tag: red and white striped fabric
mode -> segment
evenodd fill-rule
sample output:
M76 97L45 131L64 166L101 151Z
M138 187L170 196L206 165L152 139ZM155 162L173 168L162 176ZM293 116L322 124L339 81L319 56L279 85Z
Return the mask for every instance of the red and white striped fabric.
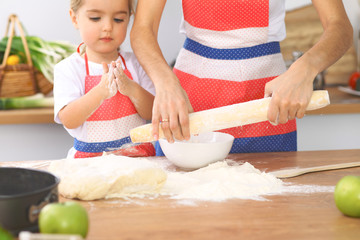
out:
M85 123L87 128L87 142L83 142L76 139L75 138L74 147L77 150L74 157L77 158L93 157L100 156L105 152L110 152L114 154L120 155L137 157L144 156L151 156L155 155L155 150L152 144L150 143L135 145L131 145L131 140L129 136L129 130L136 127L145 124L145 120L140 117L131 101L128 97L118 92L115 96L105 100L97 110L89 117ZM89 92L94 87L100 83L102 75L94 76L89 74L89 68L86 54L85 53L86 68L85 93ZM127 69L124 58L119 54L122 59L125 68L124 73L132 80L131 72Z
M279 42L268 42L269 22L269 0L183 0L184 26L187 37L177 59L174 71L188 95L191 103L195 111L199 111L247 101L264 97L264 90L265 84L275 78L286 70L285 64L281 54ZM257 152L280 151L296 151L296 121L292 120L285 124L274 126L266 122L228 129L223 131L231 134L236 138L231 152Z

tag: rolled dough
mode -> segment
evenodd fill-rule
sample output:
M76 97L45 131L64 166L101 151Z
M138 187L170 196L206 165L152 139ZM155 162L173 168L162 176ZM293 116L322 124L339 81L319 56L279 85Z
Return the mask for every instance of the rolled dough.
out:
M47 170L56 175L60 178L59 191L61 195L67 198L86 200L93 200L105 198L124 197L130 197L142 196L150 194L157 194L160 190L166 181L167 175L156 163L144 158L133 158L121 156L109 155L99 157L79 159L72 159L54 160Z

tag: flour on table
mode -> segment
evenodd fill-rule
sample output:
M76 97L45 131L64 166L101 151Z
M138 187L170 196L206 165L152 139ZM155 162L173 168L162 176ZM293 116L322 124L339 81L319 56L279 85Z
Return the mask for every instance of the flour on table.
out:
M97 199L118 197L141 196L148 194L154 194L159 192L166 180L167 176L165 172L155 163L143 158L133 158L111 155L98 157L79 159L68 159L53 161L49 166L48 170L60 178L59 190L60 194L67 198L77 198L83 200L93 200Z
M170 195L175 199L193 199L202 200L221 201L232 198L249 199L261 199L262 195L276 194L281 192L283 189L283 182L272 175L263 172L253 167L250 163L245 163L241 165L231 166L225 161L220 161L203 168L190 172L169 172L167 181L161 191L161 193Z
M289 193L297 194L301 193L330 192L334 191L334 186L294 185L290 183L285 183L271 174L262 172L247 162L243 164L233 163L229 160L220 161L194 171L187 172L170 170L171 166L166 159L155 161L150 158L132 158L121 156L107 155L95 158L73 159L68 159L53 161L49 167L49 171L60 177L59 193L67 198L77 198L83 200L92 200L106 198L123 198L127 199L135 197L157 198L160 194L178 200L178 204L196 205L192 200L209 201L224 201L230 199L243 199L266 200L265 196Z
M168 178L160 193L166 195L171 195L171 198L178 199L180 204L190 205L194 203L190 200L217 201L224 201L230 199L242 199L265 200L264 196L284 194L306 194L320 192L334 192L334 186L297 185L293 185L290 183L286 183L269 173L262 172L249 163L231 165L228 161L224 160L211 164L206 167L190 172L167 172Z

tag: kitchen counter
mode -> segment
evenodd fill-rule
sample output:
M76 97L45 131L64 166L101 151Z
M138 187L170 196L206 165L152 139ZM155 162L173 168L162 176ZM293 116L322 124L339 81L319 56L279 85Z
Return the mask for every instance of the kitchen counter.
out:
M36 108L32 109L0 110L0 124L26 124L55 123L54 120L54 112L53 108Z
M360 218L345 217L335 206L333 198L333 192L316 192L314 193L297 193L267 196L268 201L260 201L235 199L222 202L195 202L189 201L184 205L165 197L149 199L114 199L94 201L79 201L87 209L90 217L90 230L87 240L104 239L197 239L287 239L359 239L360 233ZM318 151L298 152L231 154L228 158L240 162L249 162L257 168L265 172L287 168L317 166L321 165L360 161L360 149L355 150ZM302 184L328 186L334 186L344 175L360 175L360 167L354 168L313 173L283 180L284 182L298 185ZM45 167L50 161L33 161L31 162L0 162L0 166ZM69 200L60 197L60 202Z
M329 92L331 104L324 108L307 112L306 115L332 114L343 114L360 113L360 97L351 95L340 91L335 87L326 88ZM0 110L0 124L22 124L45 123L54 123L53 116L53 108L45 108L41 109L33 109L11 110Z

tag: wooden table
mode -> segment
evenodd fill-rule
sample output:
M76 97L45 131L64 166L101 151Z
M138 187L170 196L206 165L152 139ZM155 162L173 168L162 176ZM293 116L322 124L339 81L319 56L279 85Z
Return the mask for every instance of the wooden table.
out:
M195 205L182 205L175 201L164 197L152 199L131 199L127 200L115 199L96 201L80 202L88 211L90 218L90 229L87 240L102 239L106 240L135 239L263 239L329 239L360 239L360 219L347 217L343 215L335 206L332 192L316 193L286 194L266 197L269 201L260 201L235 199L224 202L199 202ZM339 163L360 161L360 149L356 150L298 152L239 154L229 155L230 159L242 162L247 161L259 169L267 172L285 168L314 166ZM298 177L282 180L295 184L305 184L327 186L334 186L344 175L360 175L360 168L352 168L348 169L337 170L306 174ZM41 163L48 164L48 162L34 161L36 162L2 162L0 166L17 166L34 167ZM60 201L69 201L62 197Z

